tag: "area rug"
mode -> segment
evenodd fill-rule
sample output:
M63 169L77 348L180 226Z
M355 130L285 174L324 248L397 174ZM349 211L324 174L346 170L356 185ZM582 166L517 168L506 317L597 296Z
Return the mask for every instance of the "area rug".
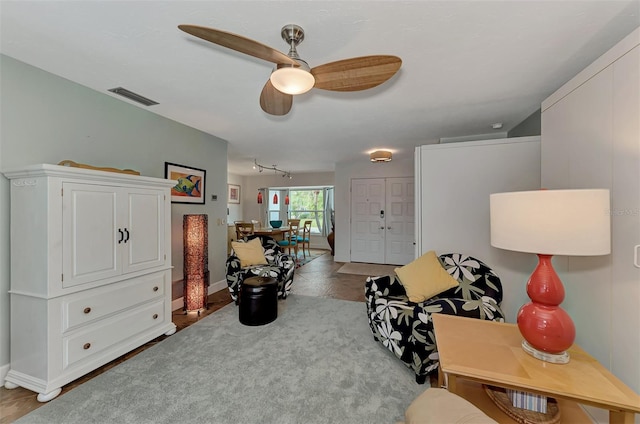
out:
M311 253L306 255L306 257L305 257L301 254L299 254L296 264L296 268L298 268L325 254L329 251L311 251Z
M340 273L361 275L372 276L395 275L394 269L399 265L383 265L379 264L357 263L346 263L336 272Z
M237 306L231 304L19 419L17 423L136 423L297 424L304 423L387 424L402 420L405 408L429 386L416 384L413 373L380 344L374 341L368 326L365 303L296 295L279 301L279 316L273 323L250 328L239 323Z

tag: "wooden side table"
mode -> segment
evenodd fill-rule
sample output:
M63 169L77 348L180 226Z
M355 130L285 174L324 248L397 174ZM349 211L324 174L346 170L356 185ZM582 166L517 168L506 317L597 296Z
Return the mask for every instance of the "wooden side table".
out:
M507 388L554 397L558 400L564 422L584 422L587 417L581 409L575 407L575 402L609 410L610 423L633 424L635 413L640 413L640 396L613 375L592 357L575 344L569 350L572 360L567 364L554 364L537 360L522 350L521 345L522 338L516 325L440 314L433 314L434 326L440 361L440 379L446 373L449 390L464 397L472 392L461 379L489 385ZM582 414L582 418L570 419L567 414ZM483 405L468 399L483 409Z

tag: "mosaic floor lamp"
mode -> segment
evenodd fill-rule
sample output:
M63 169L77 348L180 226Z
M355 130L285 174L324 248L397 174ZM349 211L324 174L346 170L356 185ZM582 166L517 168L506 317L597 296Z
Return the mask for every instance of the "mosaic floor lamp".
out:
M183 294L184 304L183 308L185 312L196 311L200 314L200 311L208 307L208 292L209 281L208 258L208 216L204 214L183 215L183 218L184 278L184 292Z

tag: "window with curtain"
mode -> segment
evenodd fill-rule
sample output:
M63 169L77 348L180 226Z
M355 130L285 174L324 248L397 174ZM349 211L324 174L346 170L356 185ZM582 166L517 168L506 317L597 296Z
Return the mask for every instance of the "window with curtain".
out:
M285 190L269 189L267 202L268 204L267 223L272 220L281 220L281 209L284 204ZM278 202L276 205L274 202L274 196L278 196Z
M325 230L325 206L326 188L311 188L300 189L296 188L289 190L289 197L290 201L289 208L289 214L290 218L306 220L310 219L312 221L311 226L311 232L314 234L324 234Z

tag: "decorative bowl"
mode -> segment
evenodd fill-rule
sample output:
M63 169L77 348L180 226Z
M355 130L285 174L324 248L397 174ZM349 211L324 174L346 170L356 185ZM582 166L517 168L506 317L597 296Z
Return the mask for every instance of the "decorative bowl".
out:
M283 220L274 220L270 221L271 228L280 228L282 225Z

